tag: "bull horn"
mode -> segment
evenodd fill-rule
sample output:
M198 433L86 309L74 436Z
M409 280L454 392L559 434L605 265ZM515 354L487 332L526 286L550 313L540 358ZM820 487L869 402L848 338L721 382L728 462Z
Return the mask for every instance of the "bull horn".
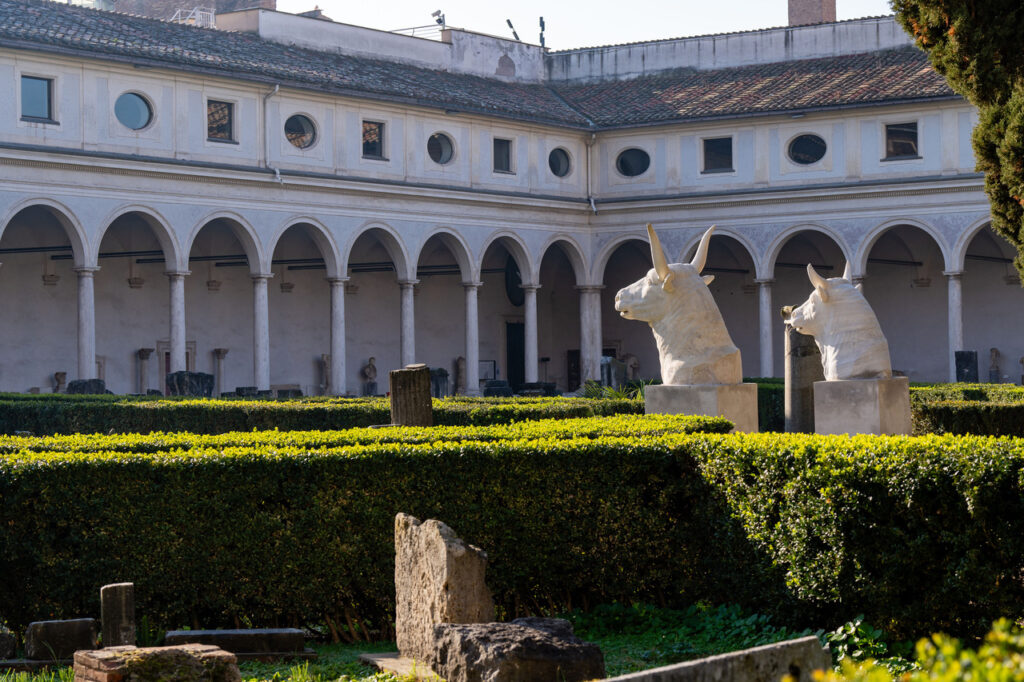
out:
M654 268L660 280L664 282L668 278L671 273L664 252L663 248L652 224L647 223L647 229L651 246L652 258Z
M696 253L691 263L698 273L702 271L705 265L707 257L710 238L715 228L714 224L703 234Z
M842 278L852 283L852 271L851 262L847 260L844 270Z
M807 271L810 281L819 294L823 302L827 302L828 298L828 282L818 274L812 265L808 263L807 267Z

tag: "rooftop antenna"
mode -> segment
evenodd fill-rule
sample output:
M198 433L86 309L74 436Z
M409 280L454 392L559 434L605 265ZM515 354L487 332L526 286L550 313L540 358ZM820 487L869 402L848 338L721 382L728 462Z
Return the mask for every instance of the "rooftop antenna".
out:
M445 16L439 8L438 10L434 11L431 15L435 20L437 24L441 26L443 31L446 27L446 21Z
M513 36L516 41L521 41L510 19L506 20L508 26L512 31Z
M539 38L540 46L543 48L545 45L545 39L544 35L545 27L545 21L542 15L539 19L540 34Z

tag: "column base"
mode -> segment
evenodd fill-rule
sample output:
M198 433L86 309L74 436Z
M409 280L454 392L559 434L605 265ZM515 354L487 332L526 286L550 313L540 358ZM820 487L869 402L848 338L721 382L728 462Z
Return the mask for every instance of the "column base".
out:
M888 379L876 379L821 381L814 383L814 406L815 432L819 434L844 434L909 435L911 431L911 413L909 395L909 381L907 377L895 377Z
M752 383L739 383L735 384L691 385L652 385L644 388L645 414L672 414L722 416L734 423L734 431L756 433L758 429L757 385Z

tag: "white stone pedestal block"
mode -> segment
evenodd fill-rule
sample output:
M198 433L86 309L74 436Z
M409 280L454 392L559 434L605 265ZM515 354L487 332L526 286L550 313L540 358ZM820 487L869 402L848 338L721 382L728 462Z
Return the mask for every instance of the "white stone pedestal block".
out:
M734 431L757 433L758 429L757 385L752 383L697 385L653 385L645 387L645 414L672 414L722 416L734 423Z
M909 435L911 431L911 414L909 396L909 381L907 377L896 377L888 379L842 380L814 382L815 432L819 434L844 434Z

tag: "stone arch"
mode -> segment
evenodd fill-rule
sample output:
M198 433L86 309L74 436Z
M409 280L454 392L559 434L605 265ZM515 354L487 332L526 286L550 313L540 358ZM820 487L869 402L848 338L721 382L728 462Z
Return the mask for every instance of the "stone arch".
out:
M739 244L757 268L757 251L746 235L728 228L721 228L716 226L714 233L712 235L712 241L721 238L731 239ZM690 262L704 232L693 236L689 239L680 254L681 262Z
M553 245L559 245L562 249L573 268L577 286L583 286L587 284L588 268L583 254L583 250L573 237L562 232L549 237L543 246L539 253L538 263L542 263L547 252Z
M936 229L928 223L917 219L907 219L900 218L885 221L868 232L862 240L852 262L855 276L866 273L869 254L879 239L886 233L895 228L902 226L909 226L921 230L931 238L938 248L943 257L946 269L950 270L954 260L951 256L945 241Z
M851 262L852 250L842 237L834 230L824 225L816 223L801 223L788 228L775 237L764 254L763 259L758 265L758 279L773 279L776 264L779 254L785 245L794 237L803 232L809 231L821 233L833 241L839 249L847 262ZM857 275L863 272L855 270L853 274ZM841 270L834 276L840 276Z
M482 268L482 262L491 246L495 243L500 243L511 255L519 268L523 284L536 284L539 273L525 245L519 237L513 233L505 231L499 231L489 236L480 251L480 256L477 266Z
M170 271L187 270L187 262L183 263L177 237L169 225L168 221L154 209L140 205L128 205L118 207L105 218L100 231L97 235L94 252L91 257L98 260L99 253L104 237L113 223L121 217L134 213L141 217L145 223L149 226L160 245L164 255L166 269Z
M636 232L637 233L622 234L618 235L603 246L599 251L593 263L592 281L604 284L606 278L608 265L612 257L619 248L630 241L638 241L647 243L646 233ZM639 277L643 273L637 273Z
M307 234L317 247L323 258L328 278L342 278L347 274L341 266L342 262L337 244L329 229L318 219L307 216L294 216L283 222L267 245L267 251L271 259L284 234L293 227L308 226Z
M965 261L968 249L976 237L987 227L991 226L991 216L986 216L974 222L967 230L963 231L957 241L953 246L951 252L951 260L947 262L947 269L954 272L961 271L965 268Z
M424 247L433 237L438 237L454 257L459 268L463 282L475 282L479 280L479 270L468 246L464 239L455 231L447 227L439 227L427 235L418 246L414 262L418 264Z
M0 239L8 226L19 213L26 209L38 206L44 207L63 228L71 245L75 267L96 266L96 260L89 246L89 240L83 227L75 215L66 205L48 198L32 198L20 202L11 208L0 223Z
M245 251L251 273L255 275L271 274L269 258L264 252L261 243L252 226L246 220L236 213L227 211L221 211L209 214L199 221L190 232L187 248L183 249L184 259L190 254L199 233L213 221L219 220L228 226Z
M397 280L415 280L415 267L409 256L409 253L397 231L385 223L379 222L369 222L362 226L352 234L342 253L342 262L346 271L348 267L352 249L358 239L365 234L370 234L378 240L386 251L391 259L395 269Z

